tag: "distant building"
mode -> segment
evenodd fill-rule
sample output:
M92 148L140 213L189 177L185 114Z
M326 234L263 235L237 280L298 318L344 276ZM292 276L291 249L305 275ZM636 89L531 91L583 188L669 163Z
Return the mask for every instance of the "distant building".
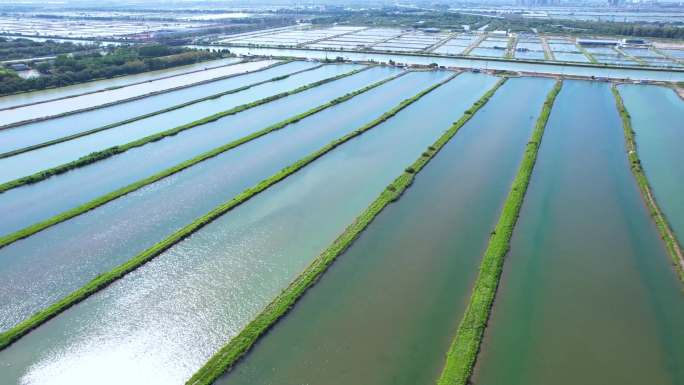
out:
M578 39L576 40L577 44L584 46L614 46L618 45L618 41L614 40L594 39Z
M621 45L651 45L649 44L651 43L644 39L634 38L625 38L621 40Z
M13 64L9 64L8 67L13 70L16 71L25 71L30 69L30 67L24 63L15 63Z
M560 4L560 0L516 0L516 4L520 6L543 6L556 5Z

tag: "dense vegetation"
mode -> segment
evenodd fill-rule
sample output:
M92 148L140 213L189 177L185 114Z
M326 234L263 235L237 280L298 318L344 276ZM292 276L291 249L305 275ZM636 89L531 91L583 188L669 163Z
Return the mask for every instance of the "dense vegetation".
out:
M393 110L384 114L375 121L356 130L328 144L311 154L299 160L242 192L233 198L215 208L151 247L110 271L99 275L88 283L55 303L41 310L12 328L0 334L0 351L32 330L74 305L82 301L132 271L156 257L166 250L219 217L250 199L257 194L263 191L316 160L345 142L358 136L389 118L424 94L444 83L444 81L435 85L413 98L405 101ZM454 77L449 77L447 81Z
M453 12L433 11L422 9L412 9L393 7L386 7L382 9L362 11L340 10L336 12L319 15L311 21L315 24L337 23L357 25L369 25L403 27L431 27L451 29L461 29L463 25L469 25L472 30L488 25L488 30L509 30L513 32L531 32L532 28L542 33L586 34L588 33L597 34L666 38L684 38L684 28L672 24L607 22L570 20L541 20L524 18L520 15L511 14L501 18L497 18Z
M40 72L42 76L28 79L24 79L12 74L7 75L0 74L0 95L32 90L39 90L52 87L57 87L84 82L96 79L132 74L184 65L220 57L221 54L207 51L173 47L159 44L122 46L101 51L70 55L59 55L56 59L38 64L35 68Z
M0 60L10 60L49 56L93 49L97 48L97 45L88 45L76 44L69 42L57 42L52 40L48 40L43 42L39 42L24 38L10 39L0 37Z
M504 258L509 249L513 230L517 221L536 160L538 151L552 106L557 95L560 91L562 83L559 81L548 95L536 124L530 140L527 145L519 170L513 182L498 222L490 237L489 243L484 253L479 272L470 300L453 341L447 354L445 365L438 381L438 385L464 385L468 384L488 319L503 267Z
M675 234L672 230L666 218L657 203L646 175L641 165L637 150L637 146L635 136L631 122L631 117L624 104L623 100L616 87L613 85L612 90L623 125L626 145L630 167L641 192L642 197L645 202L654 221L667 250L671 257L680 278L684 283L684 255L680 244Z
M210 385L250 349L260 336L288 311L310 286L311 287L332 262L347 249L359 235L384 208L389 203L399 198L405 189L412 183L416 173L432 158L441 147L440 142L448 132L447 132L432 146L410 167L389 185L374 202L369 205L345 230L331 245L313 260L311 264L254 319L234 338L210 358L208 362L187 381L187 385ZM326 152L347 141L381 124L441 85L453 79L454 75L424 90L410 98L405 100L373 121L335 141L326 146Z

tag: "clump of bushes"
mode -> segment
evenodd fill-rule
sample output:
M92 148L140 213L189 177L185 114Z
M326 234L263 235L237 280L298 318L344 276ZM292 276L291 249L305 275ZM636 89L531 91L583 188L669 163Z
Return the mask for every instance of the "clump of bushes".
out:
M0 95L33 90L39 90L54 87L58 87L85 82L95 79L106 78L168 68L221 57L220 53L167 46L158 44L123 46L112 48L103 54L99 51L69 55L60 55L51 61L41 63L35 67L43 76L25 79L17 76L11 77L3 76L0 82Z

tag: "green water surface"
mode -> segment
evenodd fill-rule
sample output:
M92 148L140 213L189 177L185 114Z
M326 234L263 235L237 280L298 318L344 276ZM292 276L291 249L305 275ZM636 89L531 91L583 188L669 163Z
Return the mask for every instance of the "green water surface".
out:
M621 122L608 83L566 81L552 111L531 182L514 235L483 346L478 361L474 383L478 385L577 385L645 385L684 384L684 296L655 228L642 201L627 162Z
M684 131L684 125L681 121L684 117L684 101L671 89L657 86L637 85L626 85L618 87L625 105L631 116L632 125L636 135L639 156L661 210L663 210L673 230L680 241L684 239Z
M217 381L220 385L305 384L429 384L434 382L443 364L443 358L461 316L490 232L495 223L537 116L553 80L521 78L509 80L481 110L451 140L420 174L398 203L388 206L361 236L359 240L334 264L317 285L304 296L292 312L277 325L234 370ZM462 111L453 111L453 121Z

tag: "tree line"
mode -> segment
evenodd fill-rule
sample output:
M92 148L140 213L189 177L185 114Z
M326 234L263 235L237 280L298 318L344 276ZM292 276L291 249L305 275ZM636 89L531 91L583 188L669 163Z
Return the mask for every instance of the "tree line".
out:
M146 44L114 47L101 51L67 55L59 55L54 59L37 64L35 68L41 76L27 79L23 79L13 72L8 70L0 71L0 96L23 91L38 90L75 84L97 79L106 78L168 68L222 57L221 53L175 47L158 44Z
M4 38L0 37L0 60L4 61L8 60L23 59L37 57L49 56L66 53L88 50L97 48L97 45L89 45L75 44L71 42L57 42L52 40L48 40L43 42L39 42L24 38L12 39Z

